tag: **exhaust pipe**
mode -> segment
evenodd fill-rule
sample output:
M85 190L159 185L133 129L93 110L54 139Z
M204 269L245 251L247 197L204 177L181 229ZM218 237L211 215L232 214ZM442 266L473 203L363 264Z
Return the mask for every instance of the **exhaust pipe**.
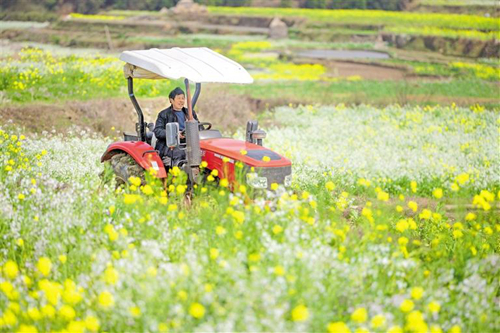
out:
M187 172L192 184L198 183L197 182L199 174L199 167L201 163L201 150L200 145L199 132L198 121L194 120L192 112L191 93L190 94L189 80L185 78L186 94L188 109L188 119L185 123L186 143L186 153L187 161L186 172ZM195 92L195 94L196 100L198 96ZM197 93L199 94L199 89L197 89Z
M191 121L187 121L185 124L186 126L185 131L187 148L186 149L186 153L188 162L190 167L199 166L201 163L201 152L199 134L198 122L195 120Z

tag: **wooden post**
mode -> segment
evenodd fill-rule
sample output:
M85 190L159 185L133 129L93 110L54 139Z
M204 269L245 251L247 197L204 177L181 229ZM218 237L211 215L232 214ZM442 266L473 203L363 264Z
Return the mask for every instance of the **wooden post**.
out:
M113 47L111 38L108 26L106 24L105 26L105 33L108 45L108 49L112 51L113 49Z

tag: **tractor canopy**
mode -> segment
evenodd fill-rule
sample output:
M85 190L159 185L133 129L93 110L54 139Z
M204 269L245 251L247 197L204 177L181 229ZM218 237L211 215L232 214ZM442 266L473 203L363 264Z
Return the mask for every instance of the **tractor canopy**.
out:
M124 51L120 56L120 60L126 62L124 69L125 78L164 79L177 79L184 78L196 83L228 83L249 84L253 82L253 79L247 71L238 63L206 47L196 48L180 48L177 47L169 49L159 49L155 48L147 50Z

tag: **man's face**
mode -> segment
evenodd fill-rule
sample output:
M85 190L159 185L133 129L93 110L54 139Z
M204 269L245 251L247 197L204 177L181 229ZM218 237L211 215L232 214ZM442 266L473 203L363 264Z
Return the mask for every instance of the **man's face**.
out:
M178 95L176 95L174 99L170 99L171 104L172 104L174 109L177 110L181 110L185 103L185 96L182 94Z

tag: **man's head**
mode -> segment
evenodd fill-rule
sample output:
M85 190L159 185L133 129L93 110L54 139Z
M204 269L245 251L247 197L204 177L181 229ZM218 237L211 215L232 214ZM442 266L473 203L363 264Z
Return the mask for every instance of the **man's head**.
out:
M184 92L181 88L177 87L169 93L169 100L174 110L182 110L183 107L185 102L185 96Z

